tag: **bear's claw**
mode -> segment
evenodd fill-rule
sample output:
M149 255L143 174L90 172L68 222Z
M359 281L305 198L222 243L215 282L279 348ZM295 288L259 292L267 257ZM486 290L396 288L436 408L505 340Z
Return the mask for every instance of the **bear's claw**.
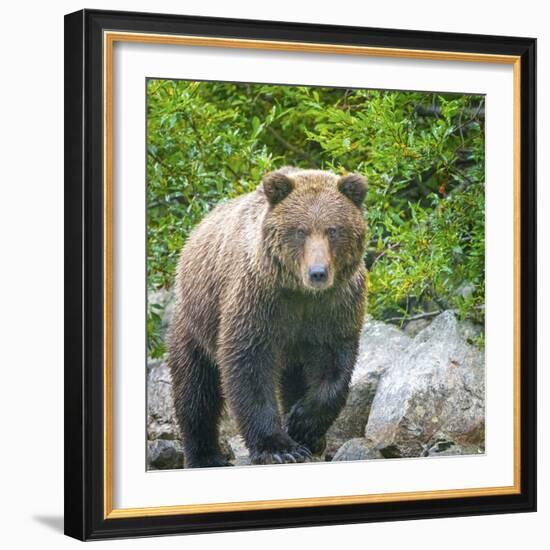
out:
M305 446L299 446L292 450L275 452L265 451L251 454L251 464L276 464L299 463L308 461L312 456L311 452Z

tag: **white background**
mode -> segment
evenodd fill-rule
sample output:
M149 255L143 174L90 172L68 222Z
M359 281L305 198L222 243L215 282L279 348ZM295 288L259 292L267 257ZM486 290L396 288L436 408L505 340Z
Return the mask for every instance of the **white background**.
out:
M113 185L114 253L114 358L113 505L115 509L215 502L261 500L507 486L513 485L513 270L513 118L513 71L510 65L307 54L125 43L115 45L113 95L115 164ZM145 273L144 243L136 240L136 235L145 235L145 163L134 161L143 156L145 129L145 77L169 76L173 78L204 79L310 84L395 89L435 90L486 94L486 257L487 314L486 353L486 454L482 456L433 458L410 460L274 466L207 470L185 470L157 473L146 472L144 466L146 410L145 365L145 308L141 298L145 293Z
M63 378L62 251L62 218L63 14L85 6L78 2L61 1L56 4L20 1L3 7L1 110L2 194L0 217L2 241L2 308L1 327L3 380L1 385L2 451L0 455L1 526L2 546L9 548L65 548L79 543L62 536L62 382ZM548 464L548 436L542 438L544 427L550 426L549 407L541 402L549 383L543 368L549 359L548 322L542 310L550 310L550 293L542 283L550 277L549 250L542 245L550 238L548 164L542 153L550 150L548 110L542 99L548 94L550 39L549 19L540 1L486 2L463 0L460 4L435 1L347 2L342 9L331 2L283 0L273 3L255 3L239 0L229 2L202 0L181 2L132 0L90 3L85 7L166 12L191 14L444 31L535 36L539 38L539 225L539 352L539 427L540 469ZM539 548L548 540L550 516L550 489L544 476L539 474L539 513L514 515L271 531L147 539L106 543L110 547L201 548L289 548L298 544L316 548L332 548L346 544L359 544L363 547L420 548L439 543L446 548L516 548L530 543Z

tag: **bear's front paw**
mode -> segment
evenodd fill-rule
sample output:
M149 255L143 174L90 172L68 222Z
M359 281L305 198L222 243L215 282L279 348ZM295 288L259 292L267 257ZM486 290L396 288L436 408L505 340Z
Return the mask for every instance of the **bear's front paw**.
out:
M251 449L250 456L251 464L273 464L298 463L307 461L313 456L307 447L299 444L287 435L281 432L280 434L275 434L266 438L255 449Z
M326 442L324 434L320 434L315 422L315 418L307 412L302 401L297 401L290 410L285 423L287 432L291 438L306 446L314 454L321 454L326 446Z

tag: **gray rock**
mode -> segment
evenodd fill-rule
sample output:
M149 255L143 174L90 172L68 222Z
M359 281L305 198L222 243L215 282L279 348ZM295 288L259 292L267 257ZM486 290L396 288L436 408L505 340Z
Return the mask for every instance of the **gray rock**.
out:
M346 404L333 424L327 432L326 439L325 460L332 460L337 450L348 440L352 438L362 436L368 419L371 406L379 380L379 374L373 372L365 375L351 386Z
M147 442L147 465L149 470L179 469L183 468L184 458L182 447L179 441L162 439L158 439L156 440L151 440Z
M380 378L400 357L411 343L411 339L395 326L367 318L362 331L358 358L354 371L347 401L345 406L327 433L327 444L325 454L325 460L331 460L338 449L349 439L363 436L365 427Z
M419 319L415 319L407 322L404 328L404 332L410 337L413 338L420 332L424 329L429 326L432 320L431 318L423 318Z
M241 436L240 435L231 436L227 441L228 444L234 457L233 462L234 466L239 466L250 465L250 459L248 450Z
M171 378L169 369L165 362L158 360L149 360L147 372L147 431L148 439L152 440L159 439L179 439L179 434L176 422L174 416L174 409L171 385Z
M370 316L366 318L360 338L359 353L352 377L351 386L367 374L373 374L381 375L390 367L394 364L397 358L407 349L412 340L398 328L396 326L372 319Z
M446 311L435 318L433 322L416 336L408 349L380 379L365 431L365 436L370 445L380 450L385 457L402 457L425 456L438 440L451 442L457 445L476 445L481 449L484 444L484 414L485 408L484 355L478 348L467 343L466 336L472 327L459 323L452 311Z
M332 461L350 461L367 460L384 458L382 454L371 446L365 438L354 438L344 443L336 453L332 459Z
M456 444L456 443L443 440L439 440L427 451L427 456L446 456L469 455L477 455L484 454L485 450L483 445L467 444Z
M162 323L161 321L162 334L164 334L170 322L173 313L174 305L174 295L172 289L163 289L149 290L147 295L148 305L161 315Z

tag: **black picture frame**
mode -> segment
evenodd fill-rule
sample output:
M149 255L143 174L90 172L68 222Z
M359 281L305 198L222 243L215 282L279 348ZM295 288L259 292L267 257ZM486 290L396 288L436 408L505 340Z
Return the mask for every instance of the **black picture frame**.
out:
M301 526L305 526L536 511L536 327L536 40L532 38L505 37L229 19L143 13L84 10L65 16L65 417L65 534L83 540ZM521 490L517 494L291 508L139 517L105 518L103 417L104 413L104 289L103 130L103 34L104 30L132 32L313 43L446 52L511 55L519 57L521 69L520 244L520 358Z

